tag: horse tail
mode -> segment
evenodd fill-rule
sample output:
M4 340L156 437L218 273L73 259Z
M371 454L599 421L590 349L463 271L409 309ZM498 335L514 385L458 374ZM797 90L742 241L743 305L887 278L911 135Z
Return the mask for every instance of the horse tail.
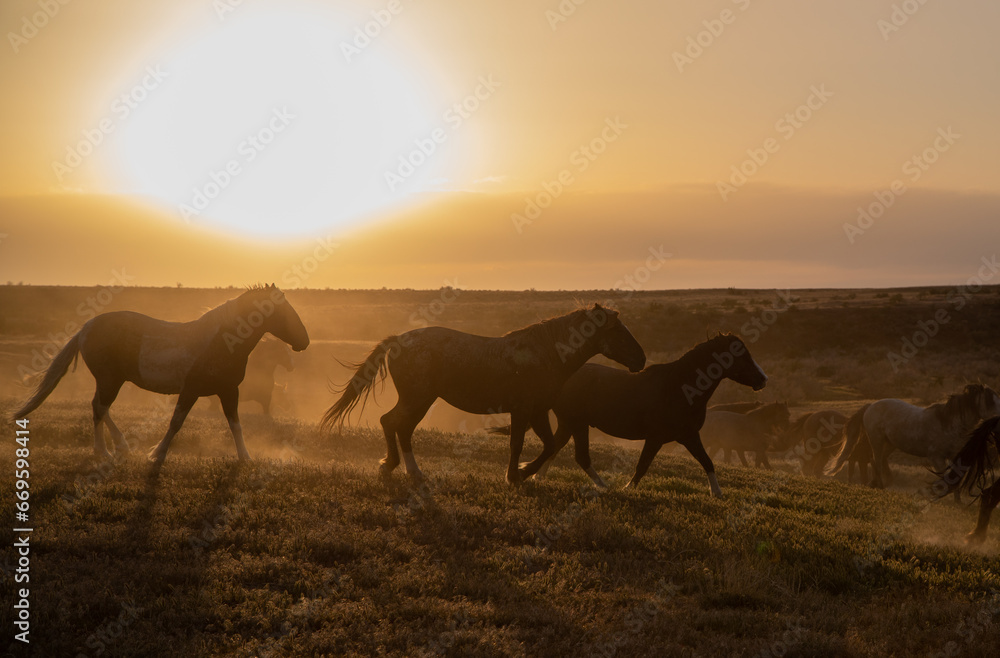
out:
M839 452L834 458L834 463L824 469L825 474L830 475L836 475L848 461L851 455L858 443L864 431L863 422L864 414L871 405L865 405L853 414L845 425L841 432L841 437L843 437L843 443Z
M394 351L399 352L399 336L392 335L382 340L362 362L350 364L341 364L356 370L350 381L342 389L333 391L342 395L325 413L320 424L321 429L329 430L335 425L341 426L356 406L360 403L363 410L368 398L372 394L375 383L384 380L388 373L388 362Z
M17 411L13 414L12 419L18 419L22 418L40 406L56 387L59 382L69 369L71 363L74 367L79 354L79 339L80 335L78 331L67 343L51 362L42 379L36 387L30 399Z
M1000 427L1000 416L995 416L980 423L970 434L967 442L945 471L938 473L939 480L933 484L932 491L937 499L959 490L973 497L975 489L983 490L988 484L987 475L993 471L998 461L996 451L1000 449L1000 437L997 432ZM990 450L992 444L994 450Z

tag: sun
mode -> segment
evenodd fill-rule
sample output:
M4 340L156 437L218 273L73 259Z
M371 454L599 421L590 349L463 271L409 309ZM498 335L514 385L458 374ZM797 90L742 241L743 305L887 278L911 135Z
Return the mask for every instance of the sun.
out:
M189 39L146 70L157 73L135 104L134 112L113 135L111 184L115 192L147 196L185 221L262 236L300 236L349 227L380 210L405 202L405 192L440 174L441 163L428 162L412 175L404 189L386 184L386 174L435 123L429 84L393 47L388 33L347 58L341 44L350 39L350 26L334 25L328 14L297 11L258 11L249 7Z

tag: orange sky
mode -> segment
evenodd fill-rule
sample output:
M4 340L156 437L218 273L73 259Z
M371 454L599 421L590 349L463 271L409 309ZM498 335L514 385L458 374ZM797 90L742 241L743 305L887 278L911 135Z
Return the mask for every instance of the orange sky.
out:
M912 3L860 0L832 3L744 0L609 3L515 0L466 3L437 0L334 3L309 0L50 2L10 0L0 5L0 74L5 92L0 117L0 282L105 283L109 271L127 262L141 285L222 285L272 279L322 287L437 287L455 279L462 288L610 288L645 264L652 248L672 254L642 287L907 285L964 282L997 242L1000 81L1000 6L990 2ZM287 274L314 251L317 237L339 244L307 280ZM175 251L201 256L178 265Z

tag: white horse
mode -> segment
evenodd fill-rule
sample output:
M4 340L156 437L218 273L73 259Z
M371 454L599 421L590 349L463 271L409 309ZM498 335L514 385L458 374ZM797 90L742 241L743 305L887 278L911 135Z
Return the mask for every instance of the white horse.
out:
M835 474L840 471L862 435L866 435L872 447L874 476L870 484L875 487L884 488L883 472L888 472L888 455L897 449L909 454L928 459L937 471L943 471L964 445L971 430L983 419L1000 414L1000 396L992 389L981 384L972 384L965 387L961 393L953 394L946 401L922 408L897 399L882 399L861 409L855 414L861 416L861 423L848 423L848 427L857 426L859 431L847 433L845 442L832 466L827 469L827 474Z
M80 355L98 383L92 404L95 436L94 452L97 457L110 458L102 433L102 424L107 425L118 451L127 453L129 449L122 433L111 419L109 409L126 380L152 392L179 395L167 433L158 445L149 452L149 459L158 465L162 464L171 441L199 397L218 395L235 441L238 458L248 459L237 411L240 384L244 377L248 356L266 331L301 352L309 345L309 337L299 317L279 289L273 285L256 287L186 323L161 321L139 313L124 311L104 313L88 321L53 360L31 398L14 416L20 419L41 405Z

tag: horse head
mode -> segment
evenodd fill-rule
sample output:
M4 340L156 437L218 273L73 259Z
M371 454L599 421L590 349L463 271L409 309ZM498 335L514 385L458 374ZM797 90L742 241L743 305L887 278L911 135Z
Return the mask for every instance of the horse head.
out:
M994 416L1000 415L1000 395L990 387L982 384L970 384L965 387L964 393L972 398L975 402L978 415L977 420Z
M723 368L723 376L743 385L751 387L755 392L764 388L768 380L767 376L752 357L744 342L737 335L720 333L708 342L713 352L714 361Z
M618 311L603 308L599 304L595 304L593 308L586 311L587 320L596 328L597 349L600 354L627 367L632 372L637 372L645 368L646 358L644 350L620 319Z
M294 351L301 351L308 347L310 340L307 332L298 314L286 299L283 292L274 285L274 283L254 290L259 298L254 300L254 305L264 317L263 329L289 345Z

